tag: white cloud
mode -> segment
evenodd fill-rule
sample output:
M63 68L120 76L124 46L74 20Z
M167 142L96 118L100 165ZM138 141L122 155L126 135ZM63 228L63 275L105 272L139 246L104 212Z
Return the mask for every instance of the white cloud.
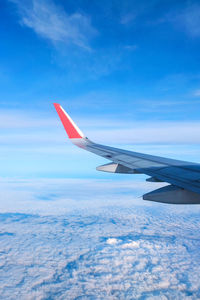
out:
M129 24L134 21L137 15L137 13L132 11L130 12L128 12L122 15L120 22L121 24L125 25Z
M200 35L200 5L198 4L194 4L189 6L178 16L177 17L177 21L180 21L181 24L188 34L194 37L199 37Z
M0 214L1 262L1 283L0 298L9 299L13 297L21 299L45 299L49 298L64 299L88 298L103 299L137 299L141 298L152 299L177 299L198 298L200 287L199 279L200 267L195 261L199 261L199 213L188 216L186 210L182 213L169 211L164 207L153 206L147 209L142 205L138 207L133 205L128 207L108 207L92 213L87 211L83 213L79 211L58 216L46 216L22 214ZM140 247L124 247L122 246L134 242L136 237ZM108 240L119 241L111 245L107 242Z
M0 178L0 199L4 199L0 203L0 212L25 213L31 213L43 215L58 215L78 210L81 211L87 210L94 211L113 205L113 200L116 206L121 205L123 202L125 206L131 203L137 205L143 202L145 206L153 205L149 202L144 202L140 196L144 193L149 191L153 188L164 186L161 184L157 184L152 186L152 184L147 182L135 179L135 181L129 180L114 180L108 179L104 180L98 179L73 179L69 178L63 179L47 179L43 178L37 179L6 179ZM108 243L115 243L117 240L109 238ZM132 192L122 197L122 194L128 191ZM94 202L94 195L97 195Z
M84 49L90 50L89 39L96 34L96 31L91 24L89 17L81 13L76 12L70 15L65 12L63 8L55 4L50 0L31 0L27 2L19 0L9 0L15 3L18 7L21 19L21 24L22 24L32 29L39 35L49 40L55 44L60 42L68 45L72 44Z
M0 142L0 163L1 165L0 176L15 176L26 177L33 176L45 177L50 175L55 176L91 176L103 176L107 177L112 175L97 173L95 168L107 162L104 158L94 155L75 146L69 141L61 123L56 115L52 116L32 113L32 115L26 111L19 112L13 111L3 111L0 115L2 121L1 125ZM103 144L117 147L138 152L184 160L198 162L199 158L199 145L200 141L199 136L200 126L200 122L140 122L134 123L127 120L116 121L117 117L105 118L94 116L92 120L87 115L83 117L73 116L73 117L83 131L92 141ZM118 178L117 174L114 178Z
M124 48L130 51L134 51L138 49L138 46L133 44L134 45L129 44L131 45L125 45Z
M184 8L177 10L175 10L168 14L164 17L160 19L162 23L163 22L172 22L176 27L180 29L186 33L191 37L196 38L200 37L200 5L197 3L189 1ZM159 20L154 24L160 24Z
M115 238L108 238L107 243L107 244L112 245L116 245L118 242L119 241Z
M133 122L129 120L118 120L117 116L109 116L102 119L102 115L93 117L83 116L71 116L82 130L88 137L97 142L103 142L111 144L137 144L144 143L149 144L153 143L178 144L200 144L200 138L199 133L200 129L200 122L196 121L187 122L183 121L148 121L150 122L144 121ZM1 145L10 144L16 145L29 144L33 143L39 147L55 142L59 147L61 142L62 144L66 135L61 123L56 115L50 117L45 114L45 115L33 113L29 113L26 111L13 111L9 110L0 112L1 123L0 128L4 130L1 131Z
M28 113L28 111L7 111L0 113L1 122L0 145L0 163L1 165L0 176L15 176L26 177L35 174L34 176L45 177L51 174L54 176L85 176L109 176L106 174L96 173L95 168L107 161L101 157L94 155L75 146L69 141L61 123L56 115L56 112L52 112L52 115L40 113ZM103 119L99 116L87 117L89 116L72 116L82 130L92 141L103 144L117 147L138 152L190 161L198 162L199 158L199 152L198 145L200 142L199 136L200 126L200 122L138 122L134 123L130 121L121 119L119 123L117 116L108 117Z
M200 6L198 2L199 1L182 1L182 7L178 6L177 10L174 6L169 12L162 16L152 21L148 22L148 24L155 25L159 25L163 23L168 22L172 23L175 27L185 33L189 36L193 38L199 38L200 36Z
M9 109L11 110L5 110L1 109L0 112L0 117L1 121L0 125L0 129L10 129L15 130L13 129L36 128L49 127L56 126L57 122L57 118L50 118L45 114L35 113L28 111L19 110L15 110Z
M138 248L140 245L141 244L137 241L131 241L131 242L123 244L122 247L123 248Z
M105 130L98 129L90 131L91 135L89 136L97 137L101 142L104 141L108 142L114 141L117 143L139 144L142 143L155 143L176 144L180 143L195 144L200 143L199 130L200 132L200 123L198 122L144 122L139 122L131 125L127 123L127 129L114 128Z
M196 97L200 97L200 89L198 89L194 91L193 95Z

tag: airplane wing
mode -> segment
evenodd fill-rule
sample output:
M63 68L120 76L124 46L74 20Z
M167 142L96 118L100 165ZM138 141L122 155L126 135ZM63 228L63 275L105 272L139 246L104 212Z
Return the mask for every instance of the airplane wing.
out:
M94 143L85 136L62 107L58 104L54 103L55 108L67 133L70 140L77 146L83 149L103 157L111 162L107 164L97 167L97 170L106 172L132 174L145 174L151 177L145 179L150 182L165 182L171 184L153 191L144 195L143 194L143 199L157 202L177 204L200 204L200 164L171 159L135 152L120 149Z

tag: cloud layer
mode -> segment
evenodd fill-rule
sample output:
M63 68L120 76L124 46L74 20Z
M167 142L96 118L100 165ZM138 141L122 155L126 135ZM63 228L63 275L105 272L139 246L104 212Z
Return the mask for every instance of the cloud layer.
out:
M198 229L200 224L198 214L188 215L186 211L182 215L173 213L166 206L138 207L123 207L114 207L91 213L78 212L61 216L39 216L27 214L0 214L0 221L1 231L0 235L1 243L1 283L0 298L5 299L19 298L24 299L46 299L50 298L63 299L137 299L141 298L148 299L197 299L200 295L200 287L199 278L200 268L198 262L200 258L199 253L199 244L200 238Z
M0 257L1 279L0 298L5 299L46 299L50 298L63 299L137 299L142 298L153 299L197 299L200 295L200 286L199 279L200 267L198 263L200 258L199 251L200 242L199 227L199 206L178 206L161 204L144 201L138 197L143 192L160 186L160 184L152 184L139 181L127 180L121 180L117 182L112 180L72 179L5 180L1 178L0 185Z

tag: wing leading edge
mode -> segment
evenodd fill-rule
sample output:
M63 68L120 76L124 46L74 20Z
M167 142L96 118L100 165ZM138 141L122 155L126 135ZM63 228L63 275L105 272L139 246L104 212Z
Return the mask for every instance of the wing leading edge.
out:
M171 159L130 151L97 144L88 139L82 132L70 117L60 105L54 102L54 106L66 131L69 138L76 146L108 159L112 163L97 167L97 170L106 172L132 174L145 174L151 176L146 181L157 182L167 182L169 185L144 195L142 199L159 202L178 204L200 204L200 164Z

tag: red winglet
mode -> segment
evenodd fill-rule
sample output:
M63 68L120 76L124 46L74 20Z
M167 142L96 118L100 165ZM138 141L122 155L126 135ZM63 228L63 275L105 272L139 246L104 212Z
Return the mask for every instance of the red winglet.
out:
M72 139L80 139L84 137L83 133L80 130L70 117L65 111L58 103L54 103L54 106L57 112L64 127L67 133L69 138Z

